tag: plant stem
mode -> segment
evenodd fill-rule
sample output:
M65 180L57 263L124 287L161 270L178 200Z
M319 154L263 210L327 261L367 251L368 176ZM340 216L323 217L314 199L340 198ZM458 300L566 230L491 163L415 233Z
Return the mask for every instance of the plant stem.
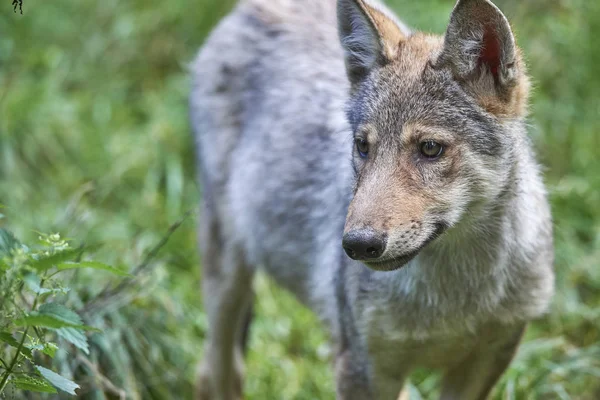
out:
M124 279L120 283L113 288L108 284L104 287L96 297L89 301L81 311L84 315L90 315L99 310L106 308L108 304L124 290L139 278L139 274L143 272L167 243L171 237L177 230L191 215L195 213L194 208L185 212L183 216L169 227L166 233L163 237L145 256L141 264L137 265L131 272L132 278Z
M39 293L37 293L34 299L33 306L32 304L31 311L35 311L39 298ZM40 288L43 288L46 278L42 278L40 281Z
M16 352L10 364L4 374L0 383L0 394L2 394L8 382L8 380L19 358L28 332L29 326L27 326L24 331L20 342ZM35 311L39 297L39 292L35 297L31 310ZM40 286L42 288L45 282L45 279L41 279Z
M19 345L10 365L4 374L1 382L0 383L0 394L2 394L8 382L8 379L13 369L17 362L26 337L27 337L27 332L29 327L26 327Z

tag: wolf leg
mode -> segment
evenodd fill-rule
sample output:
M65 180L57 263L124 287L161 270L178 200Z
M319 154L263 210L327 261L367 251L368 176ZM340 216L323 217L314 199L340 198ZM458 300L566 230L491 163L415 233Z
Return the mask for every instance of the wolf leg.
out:
M337 389L337 400L370 400L374 399L383 400L408 400L408 393L402 390L406 374L403 372L391 376L380 374L375 371L372 377L369 371L368 362L368 358L359 352L354 352L348 349L339 353L335 362L335 366Z
M512 330L503 340L491 342L488 346L480 348L474 352L458 365L444 375L441 400L485 400L510 363L516 351L526 326L522 325Z
M253 297L252 284L254 269L245 264L243 255L237 248L222 239L216 222L209 220L211 216L205 216L200 239L200 245L203 250L203 276L202 285L204 304L209 323L206 341L204 358L199 367L196 398L200 400L236 400L242 398L243 360L243 350L250 318Z
M372 390L368 374L368 368L365 361L360 359L362 358L348 348L339 352L335 360L336 392L336 400L364 400L373 398Z

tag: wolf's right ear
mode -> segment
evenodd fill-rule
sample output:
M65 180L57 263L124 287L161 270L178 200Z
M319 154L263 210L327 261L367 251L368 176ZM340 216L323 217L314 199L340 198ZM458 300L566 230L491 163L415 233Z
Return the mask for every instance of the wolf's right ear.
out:
M406 39L409 34L408 29L403 26L382 5L369 3L365 0L337 0L338 27L340 40L345 53L345 61L347 73L353 88L365 78L373 68L379 65L384 65L395 57L400 43Z

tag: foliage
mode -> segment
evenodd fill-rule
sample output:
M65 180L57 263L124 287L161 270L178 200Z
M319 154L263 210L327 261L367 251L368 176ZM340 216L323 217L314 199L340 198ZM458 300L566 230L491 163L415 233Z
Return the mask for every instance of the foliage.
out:
M161 1L157 0L105 1L27 0L23 16L13 13L9 3L0 6L0 200L4 205L5 222L28 243L37 239L30 227L83 239L94 259L119 267L141 265L171 224L187 210L195 208L199 198L194 180L193 145L189 133L186 98L189 88L186 66L210 29L231 8L234 0ZM557 295L550 314L532 325L515 360L495 394L495 399L599 399L600 295L600 169L600 111L596 94L600 92L600 50L596 43L600 33L600 2L579 0L541 1L497 0L497 4L508 14L528 62L534 85L530 124L532 139L545 170L555 223ZM133 399L191 398L196 362L201 356L206 323L198 288L200 273L193 223L183 224L141 273L121 291L104 290L112 279L101 271L71 270L64 303L104 333L88 336L89 355L74 357L60 350L44 366L74 379L81 387L76 393L88 399L126 396ZM314 317L290 296L261 277L257 282L257 307L249 345L246 397L252 399L298 399L333 398L328 340ZM391 0L387 2L408 22L421 29L442 33L453 3L445 0ZM438 377L421 370L412 377L412 393L427 398L433 397Z
M0 340L3 344L0 354L0 396L10 385L13 389L47 393L57 393L57 389L72 395L80 386L51 370L36 364L41 361L47 362L63 349L55 341L62 345L69 343L85 353L89 353L85 330L95 330L85 325L78 314L57 301L70 290L57 275L67 269L88 268L105 270L122 274L122 272L99 262L79 261L83 252L83 248L72 248L67 240L62 239L58 234L47 235L39 234L40 247L26 246L18 241L12 233L0 228Z

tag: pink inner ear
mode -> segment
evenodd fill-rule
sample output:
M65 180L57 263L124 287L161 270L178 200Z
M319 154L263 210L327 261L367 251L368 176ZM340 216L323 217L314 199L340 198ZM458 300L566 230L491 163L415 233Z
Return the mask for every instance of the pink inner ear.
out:
M500 44L497 36L492 27L487 26L483 37L483 43L481 51L479 58L479 63L487 65L492 74L496 77L498 76L498 72L500 65L501 52L500 48Z

